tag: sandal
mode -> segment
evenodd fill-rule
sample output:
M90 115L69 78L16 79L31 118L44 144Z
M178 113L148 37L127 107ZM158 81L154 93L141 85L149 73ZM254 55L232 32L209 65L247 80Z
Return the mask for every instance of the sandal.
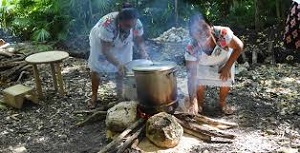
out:
M221 106L221 111L226 115L232 115L235 111L234 107L226 105L222 107Z

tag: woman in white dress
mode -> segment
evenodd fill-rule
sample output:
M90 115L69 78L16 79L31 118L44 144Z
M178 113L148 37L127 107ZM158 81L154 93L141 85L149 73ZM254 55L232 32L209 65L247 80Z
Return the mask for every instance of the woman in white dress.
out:
M89 36L90 42L90 55L88 61L88 65L91 71L92 92L92 96L90 101L88 101L88 108L94 108L97 100L97 94L98 88L100 84L100 77L104 74L116 74L117 92L117 96L120 98L122 94L122 85L125 68L125 64L132 61L134 40L138 46L142 58L149 58L145 50L142 37L143 33L143 27L141 22L138 18L138 12L128 4L125 4L122 9L118 12L113 12L106 15L101 18L98 22L92 29Z
M223 113L228 114L232 114L233 110L228 106L226 104L226 98L228 94L234 80L234 64L237 59L240 55L243 48L243 44L241 40L233 34L229 27L215 26L211 26L207 20L201 14L197 14L190 18L189 29L191 40L187 47L185 55L186 65L188 73L188 89L190 100L190 104L189 111L192 113L202 112L202 106L203 108L205 87L208 86L216 86L220 87L219 100L219 105Z

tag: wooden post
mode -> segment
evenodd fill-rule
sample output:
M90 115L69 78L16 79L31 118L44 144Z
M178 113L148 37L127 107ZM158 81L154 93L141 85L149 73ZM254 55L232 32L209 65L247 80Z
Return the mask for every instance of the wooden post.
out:
M57 74L57 78L59 89L60 94L63 95L65 94L63 80L61 73L61 71L60 62L56 63L54 63L56 66Z
M51 67L52 74L53 80L53 84L56 92L58 90L57 79L55 68L55 67L54 63L50 63Z
M39 73L37 67L37 65L36 64L32 64L33 68L33 71L35 79L36 88L38 95L39 98L42 98L43 96L41 84L41 81L39 77Z

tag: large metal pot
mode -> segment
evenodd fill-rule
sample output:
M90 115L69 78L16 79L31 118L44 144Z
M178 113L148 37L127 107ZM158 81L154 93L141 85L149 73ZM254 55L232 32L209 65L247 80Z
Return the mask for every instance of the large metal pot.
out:
M137 66L141 66L152 65L153 63L152 61L144 59L136 59L138 60L134 60L125 64L126 70L127 68L126 74L124 78L123 85L123 93L122 97L126 100L138 100L137 95L136 84L132 68Z
M175 110L178 104L177 101L177 82L175 74L176 68L176 64L173 62L163 61L165 62L155 62L151 65L133 67L134 75L136 82L138 101L139 99L139 106L144 113L153 114L163 111L171 113Z

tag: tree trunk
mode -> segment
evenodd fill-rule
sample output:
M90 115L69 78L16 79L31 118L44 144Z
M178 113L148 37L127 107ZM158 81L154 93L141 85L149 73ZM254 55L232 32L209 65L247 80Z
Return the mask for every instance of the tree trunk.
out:
M175 27L178 27L178 0L174 0L174 6L175 20Z
M280 0L276 0L275 5L276 3L276 12L277 22L280 23L281 19L281 13Z
M262 4L261 1L262 0L255 0L254 5L255 3L255 30L257 31L261 30L262 26L262 24L260 20L261 18L260 5Z

